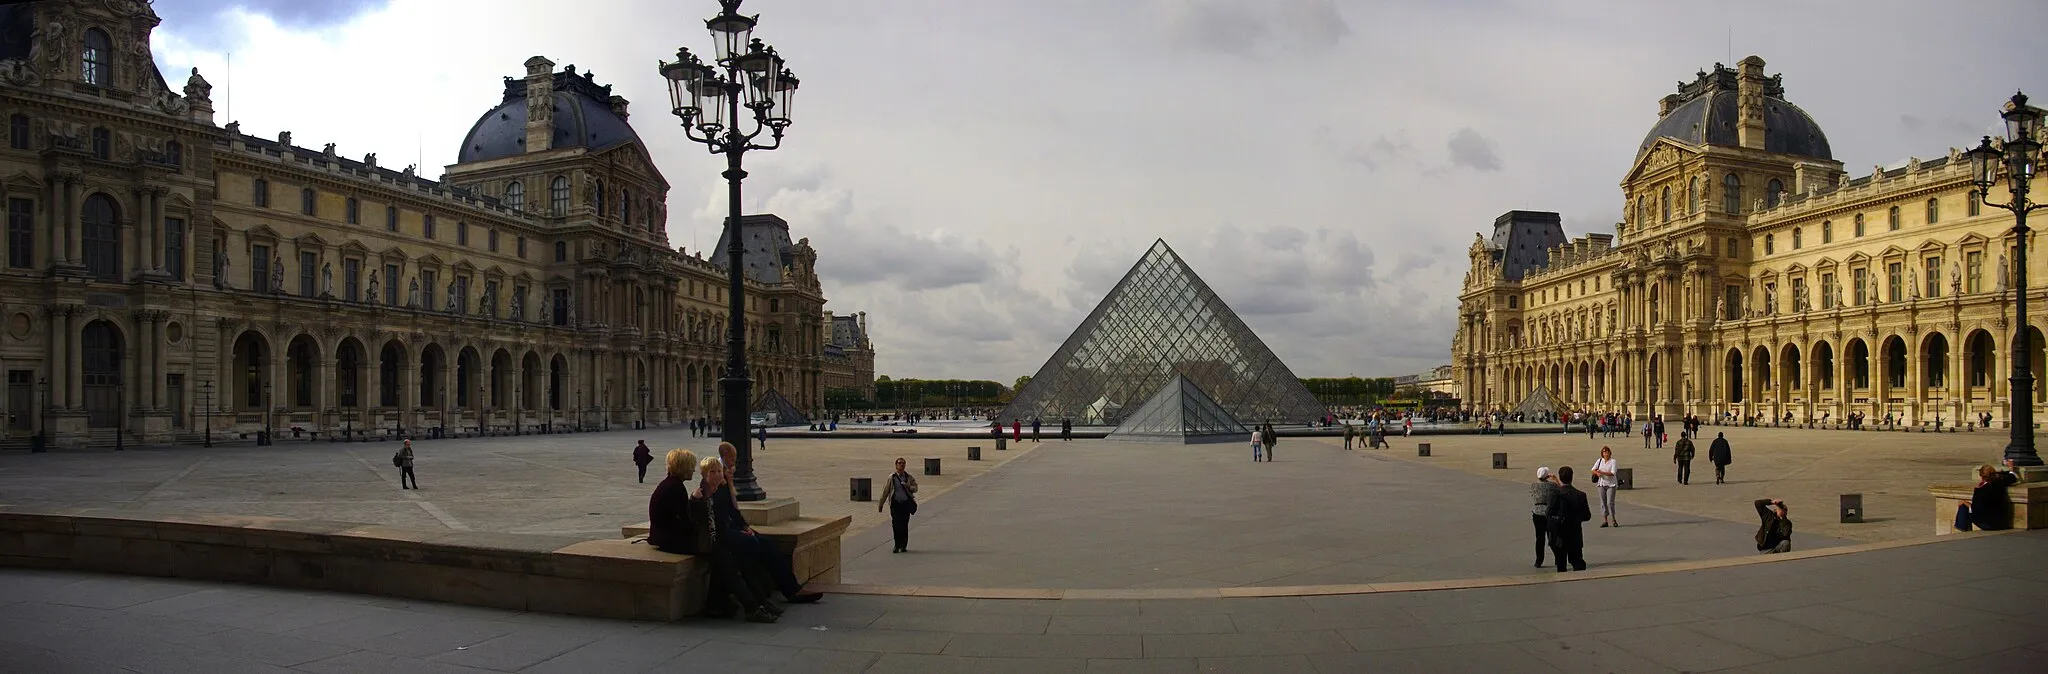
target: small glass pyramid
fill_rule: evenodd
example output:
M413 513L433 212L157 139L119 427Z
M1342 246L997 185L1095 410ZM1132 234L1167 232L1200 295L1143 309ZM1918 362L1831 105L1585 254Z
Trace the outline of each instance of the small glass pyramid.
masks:
M753 415L765 417L765 425L757 421L758 425L777 427L810 424L809 420L789 401L776 390L770 389L757 400L750 410Z
M1307 424L1318 420L1327 412L1296 376L1163 240L1158 240L1092 311L999 415L1002 420L1039 418L1048 422L1069 418L1082 425L1115 425L1176 376L1185 377L1237 421Z
M1106 436L1110 440L1177 443L1238 442L1247 441L1251 431L1232 416L1196 385L1183 376L1175 375L1171 380Z

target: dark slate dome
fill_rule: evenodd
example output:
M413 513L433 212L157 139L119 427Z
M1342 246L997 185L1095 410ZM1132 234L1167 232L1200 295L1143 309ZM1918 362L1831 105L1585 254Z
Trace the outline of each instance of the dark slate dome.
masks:
M1673 95L1678 105L1654 125L1639 146L1639 156L1650 148L1659 137L1667 137L1694 145L1739 146L1739 122L1736 71L1717 64L1714 74L1700 73L1696 82L1680 85L1678 94ZM1765 151L1832 160L1831 149L1820 125L1801 109L1783 98L1784 92L1779 79L1772 76L1764 90Z
M624 117L614 111L610 87L597 85L588 73L578 75L571 66L553 74L553 132L552 147L556 149L572 147L604 148L623 142L638 141L637 136ZM486 161L525 153L528 106L527 85L524 79L507 77L503 102L484 114L466 135L458 155L458 163Z

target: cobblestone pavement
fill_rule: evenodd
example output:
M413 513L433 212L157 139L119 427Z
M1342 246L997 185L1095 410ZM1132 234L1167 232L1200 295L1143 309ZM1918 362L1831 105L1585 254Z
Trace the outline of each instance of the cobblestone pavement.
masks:
M135 516L156 513L211 513L358 522L419 528L616 537L621 525L647 521L647 497L664 473L659 459L670 447L713 456L717 438L691 438L686 428L637 431L416 441L418 490L400 490L390 458L398 443L335 443L282 440L271 447L181 447L101 451L0 454L0 504L47 507L105 507ZM848 477L887 475L895 456L943 458L943 476L920 476L921 487L934 496L1030 450L1032 443L1000 453L985 446L982 461L966 462L966 442L892 439L771 439L756 455L757 471L770 497L798 497L806 515L855 515L854 531L887 521L868 504L848 502ZM630 450L639 439L646 439L657 457L644 484L637 482Z
M777 626L700 620L669 624L618 622L286 589L0 568L0 672L46 674L125 672L627 673L640 672L1242 672L1955 672L1971 674L2048 671L2048 582L2040 577L2048 532L1972 534L1943 542L1811 559L1772 560L1722 569L1466 590L1248 599L1166 600L986 600L836 595L815 606L794 606Z

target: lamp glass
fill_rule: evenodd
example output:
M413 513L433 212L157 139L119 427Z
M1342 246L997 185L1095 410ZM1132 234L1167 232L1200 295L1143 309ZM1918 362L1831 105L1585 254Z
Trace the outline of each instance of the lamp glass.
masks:
M1969 152L1972 180L1980 189L1980 194L1995 182L1997 166L2003 155L1990 146L1989 138L1985 137L1978 147Z
M2007 124L2008 139L2032 141L2039 132L2041 115L2037 110L2026 105L2024 96L2015 96L2013 102L2003 114Z
M749 17L727 12L706 21L706 25L713 37L718 61L724 62L743 52L750 40L752 31L757 21L755 17Z

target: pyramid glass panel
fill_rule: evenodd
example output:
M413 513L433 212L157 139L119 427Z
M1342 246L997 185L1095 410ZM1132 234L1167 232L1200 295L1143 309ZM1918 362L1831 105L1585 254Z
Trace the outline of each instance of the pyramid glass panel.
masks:
M1085 425L1117 425L1176 376L1183 376L1234 419L1246 422L1311 423L1327 412L1293 373L1162 239L1137 262L1023 388L999 417L1004 420L1037 418L1049 420L1068 418Z
M770 389L761 396L751 408L751 413L755 418L752 423L772 427L806 425L811 422L789 401L777 391Z
M1231 416L1226 410L1185 376L1176 374L1171 380L1106 436L1112 440L1183 443L1240 442L1249 437L1250 430Z

